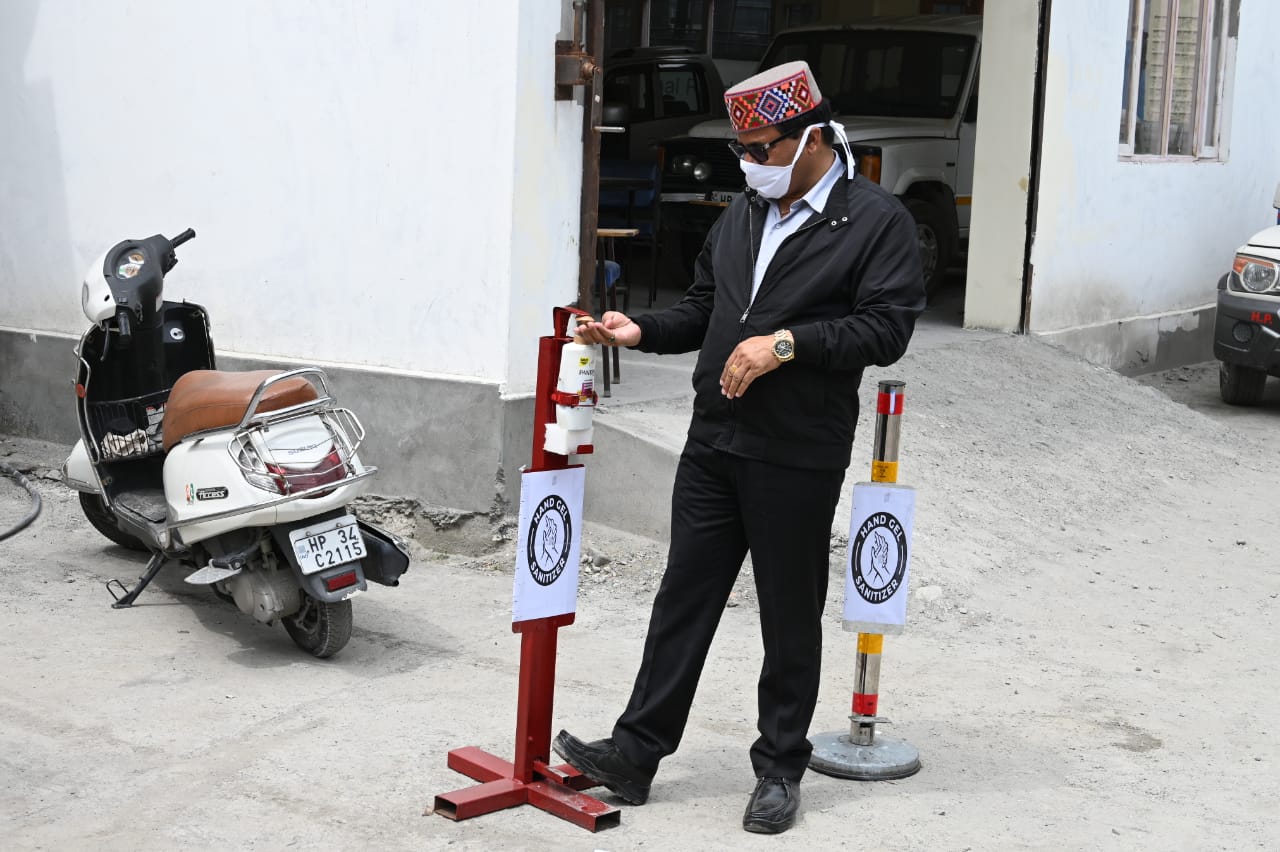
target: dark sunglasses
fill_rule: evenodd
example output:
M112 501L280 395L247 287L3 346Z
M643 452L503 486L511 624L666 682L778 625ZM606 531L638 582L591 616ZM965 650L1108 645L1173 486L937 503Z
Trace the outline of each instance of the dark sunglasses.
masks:
M740 159L749 154L758 164L765 164L768 159L770 150L786 139L794 138L802 131L798 130L779 137L769 143L756 143L744 144L735 140L728 142L728 146L735 156Z

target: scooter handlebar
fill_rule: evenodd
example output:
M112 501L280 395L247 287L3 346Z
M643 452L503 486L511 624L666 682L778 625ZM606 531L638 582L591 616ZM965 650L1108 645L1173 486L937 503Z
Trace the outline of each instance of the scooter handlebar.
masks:
M188 241L196 236L196 233L193 229L189 228L171 239L171 244L174 249Z

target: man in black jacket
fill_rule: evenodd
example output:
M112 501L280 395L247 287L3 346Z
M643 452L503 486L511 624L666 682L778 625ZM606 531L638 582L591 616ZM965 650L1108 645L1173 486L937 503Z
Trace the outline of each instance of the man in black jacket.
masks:
M731 203L711 230L695 266L694 283L680 302L669 309L634 318L610 311L586 330L590 341L660 353L700 352L693 378L696 395L691 425L674 484L668 565L656 598L634 691L610 738L588 743L561 731L554 748L572 765L634 805L645 802L660 759L676 751L714 632L747 551L752 555L765 657L758 685L759 736L749 752L757 780L742 823L749 832L778 833L793 826L799 804L799 786L812 750L807 735L819 689L823 610L828 586L830 529L851 452L863 368L893 364L904 354L925 297L915 224L898 199L856 173L845 141L842 158L831 143L842 135L805 62L793 62L762 72L726 92L725 99L738 139L733 144L750 188Z

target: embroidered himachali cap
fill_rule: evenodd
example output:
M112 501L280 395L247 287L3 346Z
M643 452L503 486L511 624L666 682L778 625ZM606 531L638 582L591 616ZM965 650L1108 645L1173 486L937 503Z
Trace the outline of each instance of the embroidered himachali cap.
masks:
M742 81L725 92L726 107L735 133L776 125L808 112L821 104L822 97L807 61L794 61L768 69Z

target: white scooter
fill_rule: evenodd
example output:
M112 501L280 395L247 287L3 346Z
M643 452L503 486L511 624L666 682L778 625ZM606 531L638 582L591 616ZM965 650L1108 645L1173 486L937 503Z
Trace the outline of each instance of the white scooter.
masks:
M189 229L171 240L160 235L118 243L88 270L81 289L82 309L93 324L77 346L76 406L81 436L63 467L64 482L80 492L80 503L90 524L114 543L153 554L144 573L131 590L115 579L107 583L118 608L129 607L165 564L180 563L194 570L185 581L206 586L264 624L281 620L295 644L317 657L330 657L348 642L352 626L351 597L366 589L366 580L395 587L410 563L404 544L393 535L352 515L346 505L366 489L377 468L364 465L356 453L366 433L353 413L336 405L322 370L216 372L206 310L196 304L163 300L164 277L177 262L175 249L196 235Z

